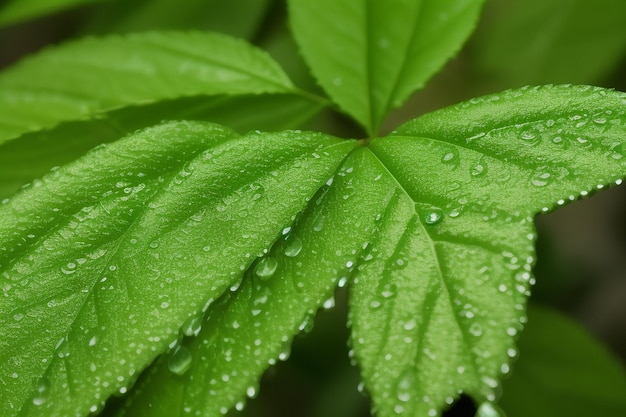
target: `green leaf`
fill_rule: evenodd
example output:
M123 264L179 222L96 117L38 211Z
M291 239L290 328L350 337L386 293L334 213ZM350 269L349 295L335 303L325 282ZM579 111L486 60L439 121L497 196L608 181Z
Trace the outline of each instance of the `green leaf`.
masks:
M192 355L191 368L181 377L170 372L171 358L161 358L153 372L139 383L118 416L172 416L184 409L204 415L219 415L229 409L242 407L245 394L253 397L258 390L258 382L263 371L270 365L287 358L292 336L312 324L313 314L319 306L330 307L334 305L333 290L336 285L343 286L355 271L356 263L367 246L369 237L376 227L378 210L382 202L388 199L390 194L384 182L372 182L372 178L379 174L379 168L369 163L368 152L361 147L344 163L331 180L319 192L293 226L286 230L266 256L257 260L243 281L239 290L210 309L198 337L185 339L184 345ZM353 174L358 169L361 175Z
M125 392L137 375L177 337L180 326L190 315L197 314L239 280L243 272L275 239L331 175L354 143L312 133L251 134L244 137L217 125L194 122L172 122L146 130L93 151L77 161L56 170L0 206L0 277L4 300L0 308L0 375L3 393L2 416L26 415L62 416L84 414L98 409L112 393Z
M0 26L4 26L19 23L23 21L55 12L83 4L89 4L97 2L108 1L106 0L6 0L0 9Z
M52 127L63 121L84 119L105 111L125 106L151 103L163 100L195 95L289 93L294 90L291 82L275 62L264 52L242 41L219 34L195 32L150 32L131 35L84 39L46 50L17 64L0 75L0 143L29 131Z
M386 1L322 0L313 2L305 0L289 0L292 29L296 40L315 77L330 96L342 109L356 119L371 135L375 133L390 110L403 104L410 94L422 87L430 77L440 70L444 63L458 51L475 26L483 0L400 0L390 3Z
M186 120L205 120L226 125L240 133L244 133L253 130L271 130L300 128L304 122L321 110L322 105L295 95L276 94L272 95L232 96L204 96L180 98L141 106L127 107L99 115L97 119L63 123L53 129L28 133L0 145L0 199L8 196L25 184L44 174L52 168L72 161L99 144L113 141L124 135L139 129L154 125L165 119Z
M528 311L529 322L519 341L520 358L514 365L514 371L511 377L503 382L503 396L500 403L509 417L535 416L540 417L584 417L592 415L599 417L612 417L626 414L626 380L623 365L602 345L577 324L561 314L546 308L531 305Z
M474 54L475 64L479 70L488 76L491 89L494 85L509 86L520 86L530 84L561 83L600 83L621 62L626 51L626 28L623 23L626 12L626 2L619 0L600 0L596 2L561 0L529 0L523 2L505 1L488 1L485 11L485 24L478 27L471 50Z
M379 416L438 415L463 391L482 403L482 411L493 409L500 377L508 372L518 331L522 330L534 256L533 216L620 180L625 171L626 94L591 87L549 86L503 92L421 116L386 137L360 143L307 133L252 134L242 138L216 125L171 122L95 150L80 160L48 175L0 206L0 274L5 301L0 310L0 330L10 336L0 340L0 377L12 400L2 411L8 415L22 409L25 415L64 415L96 409L113 392L125 393L139 371L156 359L118 411L122 415L172 415L191 411L213 415L238 405L245 395L257 391L256 382L266 366L276 360L302 324L331 293L334 285L349 285L353 353ZM177 338L180 327L186 338ZM169 356L157 357L170 348Z
M499 378L508 371L511 352L515 352L514 338L525 322L524 309L534 258L534 238L533 215L615 182L619 184L626 170L623 145L626 119L626 95L597 88L560 86L517 90L473 100L423 116L403 126L388 137L373 140L369 147L385 171L382 177L394 191L394 198L379 210L383 220L351 289L350 314L354 354L362 369L363 378L380 416L405 415L437 415L463 391L479 401L494 401Z

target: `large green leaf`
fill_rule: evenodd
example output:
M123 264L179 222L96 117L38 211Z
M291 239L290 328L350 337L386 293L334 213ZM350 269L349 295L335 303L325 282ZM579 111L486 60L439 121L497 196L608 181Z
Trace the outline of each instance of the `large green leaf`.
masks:
M123 36L84 39L46 50L13 66L0 75L0 143L29 131L52 127L63 121L85 119L103 111L130 105L146 104L168 99L196 95L280 93L291 93L295 89L285 74L269 55L243 41L218 34L195 32L150 32Z
M593 88L561 86L525 89L484 97L423 116L401 127L389 137L374 140L368 148L386 170L381 179L390 182L396 196L381 208L381 229L374 235L369 252L351 289L350 316L352 324L352 344L366 384L380 416L405 415L436 415L462 391L481 401L493 401L500 376L508 372L510 356L515 356L515 337L525 322L524 308L534 260L534 214L562 204L608 184L620 183L626 169L623 147L626 135L626 94Z
M256 130L267 131L300 128L303 123L321 110L323 106L298 95L273 94L269 95L235 96L203 96L187 97L139 106L132 106L101 114L95 119L63 123L52 129L29 133L0 144L0 199L7 197L23 185L44 174L53 167L62 165L75 159L97 145L115 140L121 136L158 123L163 120L203 120L223 124L241 133Z
M6 0L0 7L0 26L2 26L19 23L25 20L30 19L79 5L106 1L108 0Z
M349 284L353 353L379 416L438 415L463 392L484 403L483 410L493 408L500 377L508 372L511 358L517 355L515 339L526 321L525 304L532 278L534 230L533 216L621 180L625 170L626 94L591 87L549 86L503 92L431 113L408 123L389 136L360 143L307 133L253 134L243 137L212 124L173 123L150 129L91 152L83 158L48 175L0 206L0 274L5 301L0 312L1 345L0 376L5 392L15 393L1 411L9 415L64 415L96 409L113 392L125 393L138 372L156 358L127 399L120 399L119 415L211 415L242 406L243 397L256 394L258 377L267 365L284 356L290 340L320 305L332 306L332 286Z
M390 109L400 106L412 92L419 88L442 67L445 62L457 52L474 27L483 1L479 0L372 0L321 0L317 1L299 0L289 0L292 29L303 55L320 84L339 106L358 121L371 134L375 133Z
M4 300L0 308L0 380L2 384L2 415L68 416L96 411L112 393L125 392L140 371L169 346L186 318L207 308L209 303L241 279L242 272L269 246L333 172L354 143L309 133L252 134L242 137L218 125L178 122L158 126L96 149L74 163L61 167L0 206L0 277Z
M171 372L171 359L163 358L151 375L140 383L135 394L129 397L119 415L128 416L171 416L182 410L207 416L216 415L235 406L240 409L245 394L252 397L257 393L259 378L268 365L287 358L292 336L311 325L315 310L321 306L328 308L334 305L333 290L336 285L344 286L354 271L357 261L365 250L377 222L378 208L389 198L390 190L385 182L371 182L380 172L379 166L368 164L368 152L361 147L342 167L310 203L307 209L291 228L283 230L283 235L265 257L256 260L237 293L208 311L208 316L198 336L185 341L184 345L193 354L190 368L183 378ZM146 408L145 404L152 404L153 408Z
M544 417L610 417L626 415L626 379L623 366L610 352L577 324L561 314L546 308L530 305L528 311L529 321L519 341L520 358L514 363L512 376L503 382L503 396L500 402L508 417L523 417L527 416Z
M577 0L529 0L523 1L495 0L487 3L484 24L479 26L471 48L476 66L487 78L490 86L520 86L530 84L561 83L600 83L621 62L626 51L626 27L623 23L626 16L626 3L622 0L601 0L592 2Z

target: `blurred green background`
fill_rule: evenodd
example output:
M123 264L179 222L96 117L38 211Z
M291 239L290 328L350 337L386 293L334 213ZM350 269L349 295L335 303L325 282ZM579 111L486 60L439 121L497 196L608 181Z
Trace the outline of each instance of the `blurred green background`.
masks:
M623 402L615 401L623 392L626 351L626 189L622 185L535 219L539 233L535 288L530 302L557 310L559 314L538 307L529 311L530 323L520 342L521 359L513 365L514 375L504 382L502 405L508 416L609 416L626 415ZM626 0L487 0L476 31L463 50L421 91L417 92L404 107L394 112L384 125L387 130L420 114L480 95L531 84L589 84L626 91ZM282 0L89 0L57 0L46 2L49 14L39 17L36 11L25 9L19 0L0 2L0 68L46 46L75 37L157 29L197 29L218 31L246 38L270 52L283 66L298 86L320 91L301 60L288 29L286 6ZM231 414L245 416L357 417L369 415L370 405L366 395L358 392L359 370L350 364L347 342L345 290L337 293L337 307L319 313L313 331L296 337L289 359L269 369L263 378L259 397L249 401L244 411ZM346 137L360 137L361 131L347 118L324 112L301 126ZM476 407L470 399L461 399L445 416L473 416Z

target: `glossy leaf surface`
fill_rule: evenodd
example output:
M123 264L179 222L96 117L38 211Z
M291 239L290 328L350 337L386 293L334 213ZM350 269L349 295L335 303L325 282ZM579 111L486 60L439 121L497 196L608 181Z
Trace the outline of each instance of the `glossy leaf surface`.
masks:
M372 135L376 132L389 111L403 104L410 94L424 85L460 48L475 26L483 0L396 0L391 2L383 0L323 0L314 2L305 0L289 0L289 7L293 32L304 57L321 86L342 109L353 117Z
M180 122L161 125L99 148L73 163L56 170L0 206L0 273L4 301L1 306L0 326L2 330L0 370L3 394L2 415L66 416L96 411L111 394L125 391L144 367L167 349L188 316L207 308L210 302L240 280L243 272L274 239L332 174L353 143L321 135L290 132L239 136L226 128L197 122Z
M518 90L481 98L423 116L401 127L390 136L372 141L369 148L385 168L383 177L394 191L394 199L381 209L381 226L351 291L350 315L353 328L352 343L367 386L380 416L405 415L437 415L462 391L481 401L493 401L500 376L508 372L510 356L515 356L515 337L526 320L524 310L534 256L534 214L584 195L589 191L614 182L620 183L626 170L623 147L626 116L625 94L584 87L559 86Z
M293 87L289 79L269 55L243 41L219 34L195 32L150 32L123 36L84 39L46 50L13 66L0 74L0 143L29 131L53 127L60 122L87 118L103 111L131 105L147 104L163 100L195 95L282 93L292 92Z
M463 392L492 408L501 376L509 371L511 358L517 355L515 341L526 320L525 309L534 258L533 216L620 181L625 172L626 94L591 87L549 86L502 92L431 113L403 125L387 137L356 143L310 133L253 134L242 137L215 125L171 122L108 145L53 173L0 206L2 286L6 300L0 324L11 337L2 341L2 383L18 396L3 411L6 415L23 406L25 415L50 415L51 409L66 413L96 409L112 392L125 392L138 372L157 358L119 409L119 415L214 414L243 406L243 398L257 394L256 382L267 365L285 356L289 342L319 306L329 306L334 285L349 285L352 348L378 416L411 415L437 416ZM33 375L19 375L17 364L28 362ZM35 351L22 352L15 346L34 345Z
M544 307L530 305L528 311L529 322L519 341L520 358L513 365L514 372L511 377L503 382L503 397L499 402L509 417L521 417L530 415L540 417L583 417L591 415L599 417L610 417L626 414L626 379L622 364L598 341L577 324L560 313Z

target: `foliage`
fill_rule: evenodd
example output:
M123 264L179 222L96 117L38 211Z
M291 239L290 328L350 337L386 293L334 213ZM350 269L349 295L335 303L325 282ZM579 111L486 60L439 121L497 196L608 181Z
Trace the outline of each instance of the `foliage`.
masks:
M0 206L0 272L4 302L0 305L2 416L85 415L102 411L117 416L217 415L244 408L245 397L256 397L260 377L269 366L288 357L293 336L311 327L317 309L334 307L336 287L348 289L351 358L357 363L376 415L440 416L462 393L474 399L480 416L498 416L501 384L519 353L515 342L528 320L526 309L535 258L533 217L620 182L625 175L626 94L598 87L563 85L519 88L470 100L413 118L385 135L385 120L457 53L474 28L483 4L482 0L398 0L391 8L386 1L289 0L289 18L295 40L319 87L297 87L273 56L248 41L191 27L184 31L166 25L168 2L109 5L112 19L126 7L135 10L114 30L123 33L134 27L155 30L126 34L112 33L68 41L28 57L0 73L0 195L5 198ZM599 364L590 368L611 383L600 391L573 384L564 393L582 392L605 404L596 414L615 415L626 408L624 374L612 371L612 359L584 334L543 310L529 315L559 328ZM327 133L291 129L321 125L319 117L329 111L341 112L359 126L346 139ZM523 372L507 381L501 405L513 417L527 405L508 393L524 393ZM8 5L0 19L4 23L49 10L42 1ZM532 323L520 342L534 359L551 353L550 348L531 349L546 333ZM247 22L261 22L270 8L264 3L244 12ZM85 26L95 34L112 24L102 17ZM200 3L189 0L190 10L204 10ZM580 359L563 357L563 369ZM302 65L293 57L285 69ZM220 9L219 2L206 2L206 7Z

